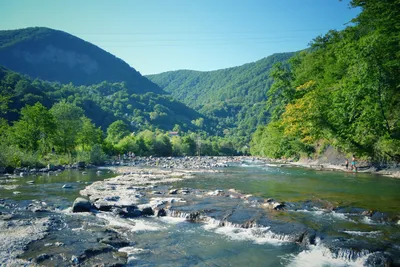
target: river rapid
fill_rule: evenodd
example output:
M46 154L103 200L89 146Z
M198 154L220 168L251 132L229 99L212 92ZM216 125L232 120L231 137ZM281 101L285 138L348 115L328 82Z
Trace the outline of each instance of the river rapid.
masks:
M103 183L104 179L117 175L108 170L70 171L60 173L18 177L1 177L0 182L0 244L0 265L22 265L69 266L73 265L90 266L101 264L108 266L341 266L400 266L400 180L369 174L321 171L295 167L284 167L250 159L237 162L227 162L228 167L219 167L217 172L208 171L195 173L185 176L174 174L165 180L146 181L142 184L128 175ZM106 200L114 206L101 204L103 208L92 212L72 213L70 207L75 198L81 194L91 199L92 203ZM134 195L136 208L152 207L156 215L150 216L128 216L113 208L118 207L125 201L124 197ZM156 168L138 171L137 177L156 176Z

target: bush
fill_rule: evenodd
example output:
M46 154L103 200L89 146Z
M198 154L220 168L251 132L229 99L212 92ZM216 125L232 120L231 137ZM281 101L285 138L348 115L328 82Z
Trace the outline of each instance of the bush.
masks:
M106 154L103 151L101 145L97 144L94 144L90 152L90 162L95 165L103 165L105 161L107 158Z

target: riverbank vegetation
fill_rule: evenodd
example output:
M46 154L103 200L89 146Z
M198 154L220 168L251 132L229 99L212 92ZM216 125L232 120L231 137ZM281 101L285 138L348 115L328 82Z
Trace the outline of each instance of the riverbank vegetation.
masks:
M170 133L157 129L153 131L148 129L136 132L131 132L130 127L123 120L118 120L112 123L105 132L84 115L84 110L72 103L62 100L48 109L39 102L31 106L27 105L21 109L20 118L11 125L4 119L0 119L0 166L7 167L41 167L49 164L58 165L81 161L94 164L104 164L105 160L125 154L145 156L153 155L158 156L213 155L231 155L235 152L232 144L216 137L209 137L192 132L182 133L178 135L170 136Z
M276 158L294 158L316 155L316 150L330 145L345 153L354 153L374 161L400 161L400 75L400 4L399 0L387 1L373 0L369 1L353 0L350 6L363 9L360 13L345 30L339 31L330 30L326 35L315 38L311 44L311 48L296 55L290 60L290 68L278 63L271 74L274 79L274 83L268 93L267 109L272 116L268 124L257 129L252 138L251 154Z

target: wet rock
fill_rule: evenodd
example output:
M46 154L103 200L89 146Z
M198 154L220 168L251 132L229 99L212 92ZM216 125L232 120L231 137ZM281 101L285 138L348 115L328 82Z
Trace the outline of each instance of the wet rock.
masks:
M111 212L116 215L121 216L125 216L127 213L126 209L119 207L115 207L114 205L111 209Z
M365 262L365 265L368 266L382 267L391 266L393 265L393 261L391 257L387 253L381 252L375 252L370 255Z
M167 215L166 210L163 208L161 208L161 209L157 211L157 217L162 217Z
M125 266L127 261L126 254L117 252L109 246L102 247L92 248L85 250L83 254L79 256L79 260L80 266L115 266L113 267L120 266Z
M143 208L141 212L143 216L153 216L154 214L154 212L152 208L150 207L146 207L144 208Z
M103 200L99 200L94 202L94 207L99 210L102 211L111 211L112 207L114 207L114 205L107 201Z
M35 262L39 264L40 263L50 258L50 255L46 254L41 254L35 258Z
M280 202L278 202L271 198L267 199L262 205L264 207L269 208L267 209L278 210L284 210L285 206L285 204Z
M305 231L299 236L299 237L296 241L297 243L306 248L310 246L311 245L315 245L316 243L316 232L313 230L309 229Z
M120 197L118 196L108 196L104 198L105 201L109 201L116 202L120 200Z
M78 265L80 261L78 257L74 255L71 257L71 258L70 262L74 265Z
M380 222L387 222L389 219L388 214L380 212L374 212L370 217L372 220Z
M193 212L189 214L186 216L186 220L192 222L198 222L202 220L202 216L200 212L196 211L198 212Z
M68 184L64 184L62 187L62 188L67 189L73 188L72 187L72 185Z
M92 207L91 202L90 204L89 200L79 197L74 201L74 202L72 206L72 211L75 212L90 212L90 211Z
M285 204L283 203L282 203L277 202L273 203L273 209L276 210L283 210L285 206Z
M113 231L107 230L107 236L99 240L100 243L109 245L113 247L113 248L120 249L118 248L129 246L130 243L124 239L117 233Z
M124 216L130 218L139 217L143 215L143 211L139 210L137 206L128 206L130 207L126 207L126 214L124 214Z
M33 212L44 212L48 211L46 203L42 202L44 203L41 203L36 202L29 204L27 207L27 209Z

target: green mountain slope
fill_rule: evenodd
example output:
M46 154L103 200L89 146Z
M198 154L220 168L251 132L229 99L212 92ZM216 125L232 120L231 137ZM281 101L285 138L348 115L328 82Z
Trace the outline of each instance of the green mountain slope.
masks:
M112 123L117 120L123 120L129 125L132 131L157 128L165 130L172 130L175 125L179 125L182 130L190 130L195 131L199 129L196 125L192 124L191 121L200 119L204 120L207 125L212 124L210 120L202 116L192 109L175 100L169 95L148 92L144 94L135 94L130 93L126 83L118 83L104 82L97 84L86 86L75 86L71 84L62 84L54 82L50 82L37 79L33 80L21 74L6 69L0 66L0 116L12 122L17 120L21 109L26 105L33 105L38 102L42 103L45 107L49 108L54 104L64 99L71 103L74 103L85 111L85 115L104 130Z
M265 112L265 102L267 98L266 94L272 83L269 73L272 66L278 62L283 62L290 58L295 53L278 53L255 62L236 67L213 71L205 72L186 70L172 71L159 74L146 76L166 91L171 93L174 97L203 114L219 121L219 125L217 132L222 135L234 136L242 140L244 145L249 140L249 136L256 129L257 125L266 123L268 116Z
M17 72L28 75L33 78L38 78L43 80L54 81L66 84L71 82L75 85L84 85L97 84L105 81L112 82L126 82L131 93L144 93L149 92L164 93L159 87L145 78L137 71L122 60L92 44L67 33L60 31L47 28L37 27L15 30L0 31L0 65Z

